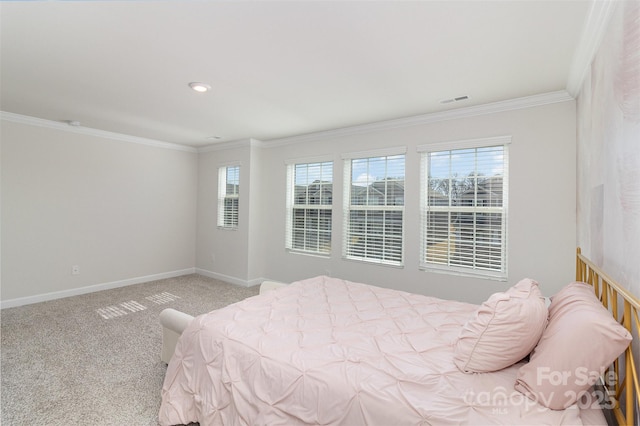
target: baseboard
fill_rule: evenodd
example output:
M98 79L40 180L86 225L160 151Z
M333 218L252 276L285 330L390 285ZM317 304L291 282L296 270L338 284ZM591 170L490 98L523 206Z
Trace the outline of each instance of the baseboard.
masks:
M195 273L211 278L216 279L230 283L236 285L246 287L250 287L255 286L260 284L267 279L263 278L258 278L249 280L245 280L211 271L204 269L199 268L195 268Z
M196 268L187 268L187 269L172 271L164 273L138 277L72 289L24 297L5 300L0 301L0 309L15 307L68 297L117 288L156 280L176 277L196 273Z

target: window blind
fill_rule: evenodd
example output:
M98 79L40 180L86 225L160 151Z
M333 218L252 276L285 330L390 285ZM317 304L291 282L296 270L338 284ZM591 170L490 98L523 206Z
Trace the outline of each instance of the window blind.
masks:
M441 271L506 279L506 245L508 181L508 144L422 152L421 169L422 178L421 223L421 267Z
M240 166L226 166L219 168L218 185L218 213L217 226L223 228L229 228L234 229L238 227L239 205Z
M331 252L332 218L333 188L333 162L299 163L295 163L287 165L287 204L286 247L288 250L327 255Z
M343 256L348 259L365 261L398 266L403 265L405 154L385 155L345 159L344 166L344 227Z

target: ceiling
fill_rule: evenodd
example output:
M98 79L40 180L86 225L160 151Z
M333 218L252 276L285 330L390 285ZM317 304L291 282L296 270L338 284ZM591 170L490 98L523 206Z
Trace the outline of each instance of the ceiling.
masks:
M196 147L251 137L263 141L482 104L567 89L570 72L591 5L589 1L445 1L236 1L0 2L1 80L0 110L55 121L77 120L85 127ZM210 83L212 91L196 94L187 84L194 81ZM468 95L468 100L443 104L442 100Z

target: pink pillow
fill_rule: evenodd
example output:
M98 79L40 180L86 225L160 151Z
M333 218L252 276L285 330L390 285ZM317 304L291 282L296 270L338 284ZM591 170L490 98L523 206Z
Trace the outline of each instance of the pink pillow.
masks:
M544 406L553 409L564 409L575 403L583 393L591 387L605 370L628 346L632 338L629 332L615 320L609 311L605 309L595 295L592 287L587 284L575 282L566 286L552 298L549 310L549 324L532 354L529 362L519 369L515 389Z
M529 279L523 279L504 293L495 293L486 301L479 308L464 326L455 344L454 355L454 362L460 370L466 373L497 371L512 365L526 357L537 344L547 323L548 311L543 297L536 281Z

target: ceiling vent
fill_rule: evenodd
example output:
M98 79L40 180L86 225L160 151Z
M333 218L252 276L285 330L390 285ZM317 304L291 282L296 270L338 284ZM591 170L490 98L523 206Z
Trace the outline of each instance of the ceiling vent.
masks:
M442 104L447 104L461 101L468 100L469 98L469 96L465 95L464 96L454 97L455 98L444 99L439 102Z

